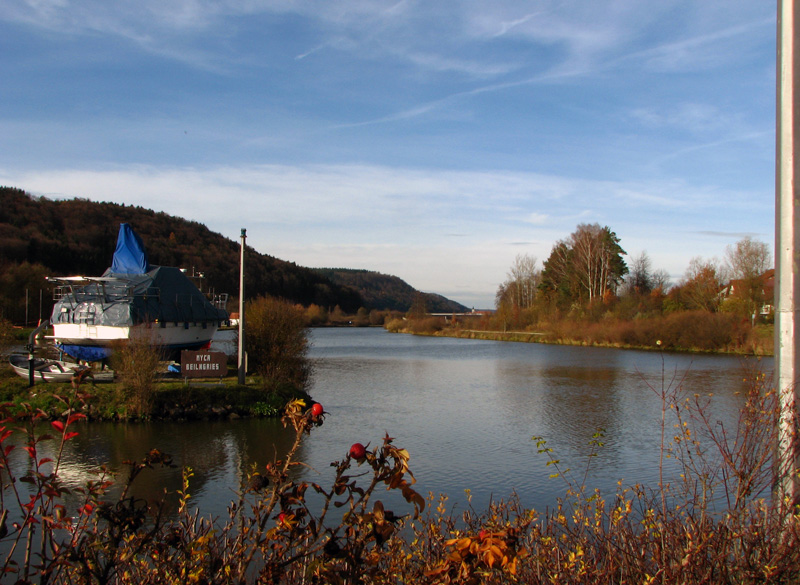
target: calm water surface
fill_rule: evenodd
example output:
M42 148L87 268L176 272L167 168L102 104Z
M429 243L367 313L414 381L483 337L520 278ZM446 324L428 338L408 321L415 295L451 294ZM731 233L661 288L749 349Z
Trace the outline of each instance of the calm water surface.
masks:
M616 483L658 482L661 404L657 394L663 385L681 385L685 393L709 395L712 419L731 426L736 419L747 386L745 370L756 367L764 371L772 370L772 359L758 362L723 356L691 356L638 351L392 335L381 329L314 329L311 356L316 366L310 393L329 412L324 424L305 439L298 456L310 467L299 474L323 485L333 477L330 462L344 457L353 442L379 444L386 432L411 453L410 463L420 493L448 493L452 505L464 507L466 489L471 491L475 507L482 507L492 498L505 498L515 491L526 505L544 509L565 492L563 482L548 478L553 471L530 437L543 436L557 457L581 479L589 464L588 484L607 492L615 489ZM69 446L62 471L69 482L78 483L102 462L117 470L123 460L139 457L154 446L173 455L176 465L192 467L195 473L191 491L194 502L204 514L223 515L246 470L285 453L293 437L274 420L239 420L207 423L89 424ZM152 498L180 486L179 471L149 471L142 479L138 495ZM604 428L604 444L595 458L589 458L592 434Z

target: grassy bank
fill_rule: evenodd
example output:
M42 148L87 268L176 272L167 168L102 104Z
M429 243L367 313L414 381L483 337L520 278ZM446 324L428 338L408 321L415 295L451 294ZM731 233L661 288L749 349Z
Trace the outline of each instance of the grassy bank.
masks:
M288 402L294 399L311 400L306 393L288 385L267 391L262 388L258 379L249 377L247 385L238 385L238 375L234 373L223 378L195 379L186 384L183 379L159 379L154 384L149 399L147 412L140 412L131 406L129 394L125 390L123 382L94 383L89 379L80 385L79 392L87 396L82 411L89 420L122 421L149 420L192 420L231 419L247 417L278 417ZM39 410L51 419L63 418L66 407L64 400L76 395L76 390L68 383L37 383L31 388L26 381L7 367L0 369L0 402L9 404L10 412L17 413L29 408Z
M489 319L451 324L441 318L409 319L395 319L386 324L388 331L416 334L502 341L542 343L685 352L723 353L743 355L772 356L774 352L774 324L753 324L729 314L710 313L703 311L687 311L661 317L636 320L605 319L598 321L561 320L537 323L520 330L498 330Z

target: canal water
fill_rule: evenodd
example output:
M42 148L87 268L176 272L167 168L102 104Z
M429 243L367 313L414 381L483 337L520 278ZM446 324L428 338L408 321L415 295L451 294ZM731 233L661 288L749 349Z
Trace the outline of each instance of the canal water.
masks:
M313 329L312 336L313 383L309 392L327 411L324 424L305 438L297 456L305 465L297 475L326 486L334 475L330 463L344 457L354 441L376 447L387 433L411 453L410 465L419 493L447 494L454 510L465 508L469 491L474 508L483 509L490 500L517 494L524 505L544 510L566 493L564 481L549 477L555 470L532 437L542 437L560 464L577 481L607 493L615 491L618 482L658 485L662 405L660 393L679 389L686 396L700 395L706 401L710 420L732 429L754 371L772 372L772 360L581 347L394 335L377 328ZM285 454L293 437L277 420L243 420L226 421L87 425L68 445L60 472L67 483L75 486L92 477L95 469L103 463L118 471L126 459L137 459L154 446L172 455L178 469L147 471L139 480L136 495L153 499L180 486L180 467L192 467L191 499L203 515L223 516L247 470ZM595 433L602 430L604 445L596 450L589 446ZM667 436L672 437L674 419L668 419ZM400 510L404 503L383 494ZM679 473L668 465L667 478Z

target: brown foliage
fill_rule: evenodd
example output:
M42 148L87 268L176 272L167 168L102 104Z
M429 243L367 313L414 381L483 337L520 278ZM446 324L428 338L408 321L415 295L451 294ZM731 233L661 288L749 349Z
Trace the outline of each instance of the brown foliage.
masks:
M129 410L129 414L140 417L145 417L151 414L152 403L157 381L159 365L163 357L162 349L151 344L148 330L143 330L131 335L129 340L115 344L111 360L123 400Z
M282 300L269 297L262 297L249 302L246 306L246 329L245 342L249 365L259 374L266 388L275 389L283 384L289 384L301 390L305 387L311 372L310 363L307 358L308 344L306 329L306 315L302 308Z
M722 351L771 353L768 340L756 341L754 332L749 322L729 313L712 313L705 311L680 311L663 316L625 320L609 318L594 322L562 320L539 326L545 332L549 341L558 342L582 342L588 344L653 348L658 341L661 349L689 351Z

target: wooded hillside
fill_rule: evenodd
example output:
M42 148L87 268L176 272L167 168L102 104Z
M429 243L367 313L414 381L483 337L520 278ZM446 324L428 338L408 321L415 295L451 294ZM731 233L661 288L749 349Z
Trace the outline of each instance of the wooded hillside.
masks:
M238 296L239 243L212 231L202 224L140 207L90 201L85 199L55 200L33 196L19 189L0 186L0 316L18 323L25 321L25 293L29 292L29 319L35 321L39 315L39 291L43 290L44 316L49 316L51 295L45 276L85 275L94 276L102 274L111 264L120 223L129 223L142 238L151 264L173 266L204 273L202 290ZM338 305L345 313L355 313L360 307L381 308L385 303L371 304L354 289L344 284L333 282L321 273L257 252L248 246L246 268L247 296L271 295L307 306L313 304L332 309ZM413 297L404 308L402 302L386 301L402 310L409 310Z
M400 278L371 271L355 269L341 269L324 268L312 270L337 284L355 289L362 297L369 307L381 310L389 310L408 311L411 306L420 301L424 302L426 311L435 313L464 312L468 310L465 306L437 294L431 293L421 293Z

